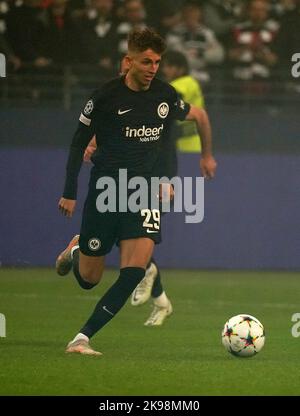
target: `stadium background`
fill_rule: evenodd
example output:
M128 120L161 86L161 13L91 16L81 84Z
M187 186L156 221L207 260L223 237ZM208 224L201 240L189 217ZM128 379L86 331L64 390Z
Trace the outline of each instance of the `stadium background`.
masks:
M300 21L299 2L295 0L265 0L258 5L269 4L268 18L263 24L263 40L275 40L273 45L263 45L278 57L268 77L253 76L244 81L233 76L234 63L229 60L230 51L245 35L235 26L245 20L245 0L204 0L195 2L204 6L206 19L223 49L223 57L217 45L219 62L204 63L198 74L213 127L214 148L218 166L216 179L205 183L205 218L201 224L184 224L184 214L168 214L164 219L163 242L154 255L162 269L163 284L174 308L174 313L162 327L146 329L143 325L151 310L150 302L139 308L133 308L128 301L121 313L92 340L93 347L105 354L99 359L64 355L65 346L117 276L118 254L117 249L109 256L103 281L91 292L83 292L72 278L61 279L53 268L57 254L78 230L90 167L86 163L81 171L77 212L72 220L64 219L57 210L57 203L62 191L68 148L82 107L94 88L117 71L119 56L109 70L93 61L94 49L99 39L90 37L92 55L78 61L70 58L71 46L78 52L81 38L70 44L64 34L64 13L53 23L52 6L62 4L75 14L79 25L91 4L90 0L44 0L0 1L0 52L7 56L7 78L0 78L0 263L0 313L6 316L6 337L0 332L0 395L94 395L98 397L111 395L299 395L299 338L291 336L291 317L299 311L300 147L299 135L300 79L291 76L291 56L299 51ZM221 344L221 330L228 317L245 312L260 318L266 330L266 346L254 359L240 360L226 352ZM184 0L144 0L149 22L167 34L162 22L178 27ZM180 153L178 157L180 174L187 176L199 175L197 154ZM205 55L205 37L208 32L201 29L201 37L192 45L199 49L199 63ZM127 2L114 0L115 12L119 10L117 22L129 27L121 9ZM250 25L246 38L251 40L249 47L257 47L257 31ZM48 29L40 36L41 22L48 22ZM255 63L250 60L243 64L247 71ZM110 3L112 0L93 0L93 3ZM115 44L107 41L108 49L113 51ZM141 2L129 2L139 9ZM40 408L35 405L30 408L31 413ZM20 402L11 399L10 407ZM78 32L84 39L84 28Z

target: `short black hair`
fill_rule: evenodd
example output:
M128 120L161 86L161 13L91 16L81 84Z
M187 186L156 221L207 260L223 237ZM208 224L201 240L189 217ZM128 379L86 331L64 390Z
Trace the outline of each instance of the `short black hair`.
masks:
M178 51L172 51L172 50L166 52L163 59L163 63L164 63L171 66L175 66L184 70L184 74L187 75L189 72L189 65L187 59L184 54Z
M135 29L130 32L128 36L128 49L130 53L130 51L137 52L143 52L148 49L151 49L158 54L162 55L166 49L166 44L163 38L156 32L150 28L146 28L142 29Z

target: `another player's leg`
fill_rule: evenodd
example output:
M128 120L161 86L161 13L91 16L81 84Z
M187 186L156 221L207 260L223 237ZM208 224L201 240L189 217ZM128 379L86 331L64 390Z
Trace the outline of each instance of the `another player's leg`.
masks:
M155 282L159 274L158 268L152 258L147 266L145 276L135 289L132 294L131 299L131 304L134 306L138 306L143 304L147 302L151 295L152 289Z
M162 285L159 267L156 263L152 257L149 263L148 263L146 271L145 276L136 288L132 294L131 299L131 304L134 306L138 306L143 304L148 301L149 298L152 297L154 302L154 308L150 316L144 324L144 325L149 326L157 326L162 325L166 318L171 315L173 309L171 303L166 294L164 290Z
M172 305L165 292L162 285L160 273L158 266L156 264L157 270L157 275L154 281L152 288L151 295L153 299L154 308L150 316L144 324L146 326L158 326L162 325L166 318L170 316L173 311Z
M92 355L100 355L89 347L88 340L110 321L119 311L124 305L134 289L145 275L145 270L148 260L151 256L154 244L152 240L145 238L137 238L139 239L121 241L120 245L121 259L121 265L119 278L104 295L97 304L92 314L75 338L69 343L66 351Z

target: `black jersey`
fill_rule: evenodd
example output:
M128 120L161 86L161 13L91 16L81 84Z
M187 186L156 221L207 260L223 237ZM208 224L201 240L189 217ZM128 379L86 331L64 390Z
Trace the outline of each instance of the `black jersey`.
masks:
M171 120L184 120L191 107L179 98L175 89L168 84L157 79L153 80L148 91L134 91L128 88L124 82L125 78L121 77L107 83L93 94L85 106L79 118L80 122L72 142L67 168L67 175L64 193L64 198L76 199L77 179L82 161L83 153L91 138L96 134L97 150L91 159L94 164L93 173L102 176L118 177L119 169L127 169L128 177L141 176L148 178L152 176L159 176L164 171L157 169L157 160L164 160L160 153L164 151L161 142L168 137Z

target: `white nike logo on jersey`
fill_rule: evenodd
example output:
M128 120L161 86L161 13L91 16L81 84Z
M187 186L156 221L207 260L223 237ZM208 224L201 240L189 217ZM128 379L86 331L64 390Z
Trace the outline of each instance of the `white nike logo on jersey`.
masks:
M118 115L121 115L126 113L132 111L132 109L124 110L122 111L120 108L118 111Z

